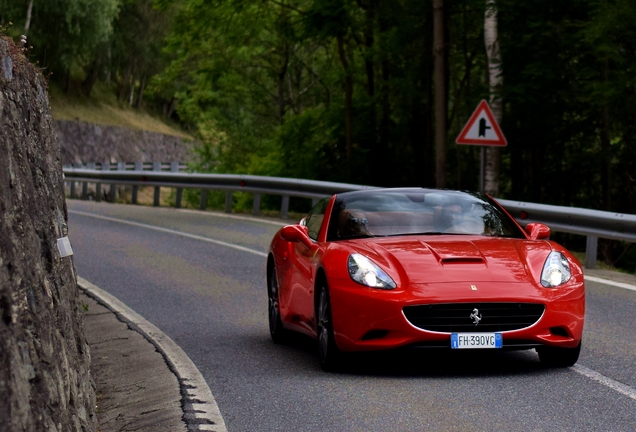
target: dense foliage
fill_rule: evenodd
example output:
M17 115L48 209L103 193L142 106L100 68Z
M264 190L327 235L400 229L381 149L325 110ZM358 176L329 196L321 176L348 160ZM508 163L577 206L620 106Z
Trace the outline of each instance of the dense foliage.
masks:
M420 1L343 0L225 1L175 0L179 10L165 50L172 63L153 83L152 91L172 88L178 102L177 113L184 122L197 125L205 137L202 164L218 170L344 181L382 185L434 185L434 133L432 59L432 4ZM521 200L633 212L636 208L633 184L636 176L633 120L636 60L633 34L636 29L636 3L628 0L560 0L555 2L498 0L500 41L502 53L504 115L502 126L510 144L503 152L501 177L502 196ZM448 53L448 186L476 190L478 177L478 148L454 145L454 139L479 100L488 98L483 27L485 0L446 1Z
M151 108L176 119L196 133L201 143L197 170L297 177L380 185L435 186L433 43L433 11L431 1L405 0L4 0L0 5L0 18L16 39L23 33L30 4L33 12L28 32L31 56L67 89L76 81L88 94L96 80L111 86L122 101ZM633 0L496 0L501 54L503 112L502 127L509 144L502 152L499 195L504 198L632 213L636 212L636 4ZM483 29L486 0L444 0L448 107L447 187L477 190L479 171L479 147L456 145L453 141L480 100L490 97Z

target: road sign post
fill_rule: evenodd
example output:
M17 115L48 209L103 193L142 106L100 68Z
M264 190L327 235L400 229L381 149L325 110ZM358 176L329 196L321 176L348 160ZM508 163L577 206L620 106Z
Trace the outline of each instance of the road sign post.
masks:
M456 140L456 143L460 145L476 145L481 146L480 153L480 177L479 186L480 192L484 192L485 160L485 146L489 146L502 147L508 144L487 102L483 99L478 105Z

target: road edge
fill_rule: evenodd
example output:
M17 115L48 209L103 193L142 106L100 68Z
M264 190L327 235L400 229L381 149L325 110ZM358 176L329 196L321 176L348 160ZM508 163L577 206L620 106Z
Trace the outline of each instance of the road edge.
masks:
M627 283L610 280L600 277L584 275L584 279L593 282L600 283L629 290L636 291L636 285L631 284Z
M189 428L193 427L201 431L227 432L226 426L217 404L208 385L200 372L183 350L168 336L118 299L107 292L79 276L77 280L78 287L89 296L117 315L119 319L125 322L134 330L138 332L153 345L164 358L169 368L176 376L179 382L182 396L183 417Z

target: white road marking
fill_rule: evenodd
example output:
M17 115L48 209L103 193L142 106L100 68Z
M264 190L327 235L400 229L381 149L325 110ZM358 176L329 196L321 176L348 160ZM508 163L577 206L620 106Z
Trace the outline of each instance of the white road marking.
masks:
M592 276L585 275L584 277L586 281L587 280L594 282L601 283L626 289L634 291L636 291L636 286L634 285L629 284L620 282L613 281Z
M238 245L210 238L196 235L150 225L106 216L98 215L81 211L73 210L69 210L70 213L118 223L144 228L161 232L177 235L188 238L194 239L227 247L257 255L263 257L267 257L267 253Z
M585 376L606 386L636 401L636 389L635 389L620 382L612 379L601 374L593 370L579 364L576 364L570 368L580 374Z
M572 368L574 371L606 386L636 401L636 389L635 389L620 382L612 379L584 366L576 363ZM636 286L630 284L608 280L592 276L585 275L584 278L590 281L604 284L618 287L634 291L636 291Z

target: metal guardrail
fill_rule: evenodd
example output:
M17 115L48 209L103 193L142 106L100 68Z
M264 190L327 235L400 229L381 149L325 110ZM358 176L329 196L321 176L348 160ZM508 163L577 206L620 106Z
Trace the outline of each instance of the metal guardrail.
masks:
M616 213L573 207L567 207L521 202L498 199L497 201L521 224L525 224L533 222L539 222L547 225L554 231L586 236L586 255L585 264L586 268L595 268L597 254L598 238L603 238L631 242L636 242L636 215Z
M110 184L109 200L114 201L116 192L115 185L132 185L132 203L137 204L138 186L150 186L155 188L154 205L159 206L160 187L176 188L175 207L180 208L182 204L182 192L184 188L201 189L200 209L206 209L208 190L226 190L225 211L229 213L232 211L232 196L235 191L254 193L253 214L260 215L261 195L282 195L281 218L288 219L289 197L308 198L315 202L324 197L341 192L373 188L368 186L300 179L230 174L205 174L177 172L174 162L172 172L159 171L159 163L155 163L155 169L151 171L141 170L139 163L135 170L126 170L124 163L119 163L119 169L112 171L109 164L103 164L99 171L90 163L87 168L64 167L66 182L70 183L70 194L72 198L78 197L76 186L78 182L82 183L82 198L86 199L88 195L87 183L96 183L95 200L100 201L102 197L101 184Z
M254 193L253 214L260 215L261 195L282 195L281 218L288 219L289 197L299 197L308 198L315 202L324 197L341 192L375 188L370 186L287 178L229 174L203 174L178 172L183 166L175 162L170 164L169 173L160 169L167 169L168 164L153 163L153 171L146 171L141 163L126 164L119 162L116 170L112 170L110 163L103 164L98 171L92 163L86 168L64 166L65 181L70 184L71 198L77 198L76 184L82 182L82 197L87 198L87 183L96 183L96 200L101 200L101 183L111 184L109 199L114 201L117 185L132 185L132 203L137 204L137 191L139 186L151 186L155 188L154 205L159 206L160 187L176 188L175 208L181 207L183 188L201 189L200 208L205 210L208 190L226 190L225 205L225 212L232 213L232 198L235 191ZM636 215L623 214L587 209L520 202L501 199L497 201L522 225L532 222L539 222L547 225L554 231L587 236L585 267L592 268L596 267L597 246L598 238L604 238L632 242L636 242ZM134 170L128 170L132 166Z
M552 230L560 232L632 242L636 242L636 215L625 214L571 207L567 207L520 202L498 199L497 201L517 220L524 223L539 222L549 225Z
M88 163L85 165L81 163L71 164L64 165L64 169L76 168L80 169L83 168L100 170L137 170L172 171L186 171L189 167L185 164L176 161L172 162L118 162L114 163L106 162L96 162Z

